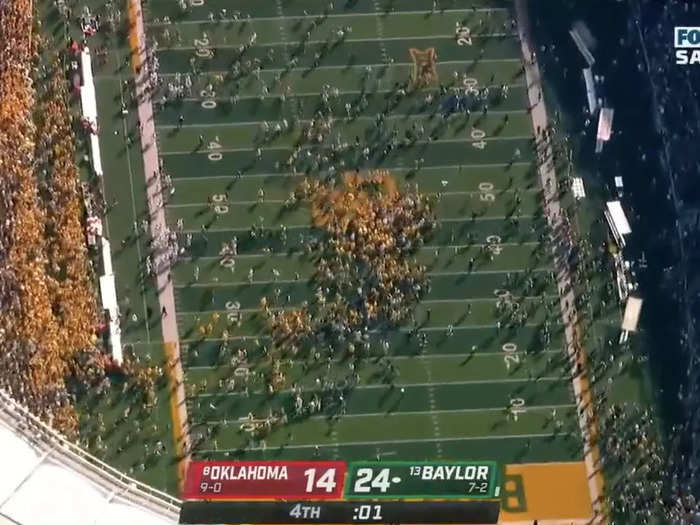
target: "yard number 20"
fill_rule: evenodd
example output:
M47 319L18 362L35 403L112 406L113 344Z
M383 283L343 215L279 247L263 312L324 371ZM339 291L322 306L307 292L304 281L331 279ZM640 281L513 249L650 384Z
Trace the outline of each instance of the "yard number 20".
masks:
M457 23L456 32L457 44L460 46L468 45L472 45L472 41L469 28L465 26L462 26Z

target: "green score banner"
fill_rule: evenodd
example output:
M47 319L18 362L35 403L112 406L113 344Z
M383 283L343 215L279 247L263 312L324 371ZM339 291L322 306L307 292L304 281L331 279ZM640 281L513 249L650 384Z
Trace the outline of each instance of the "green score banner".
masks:
M370 498L463 499L490 499L499 497L500 488L498 484L499 472L496 462L475 462L443 461L422 462L398 461L383 461L379 462L349 462L345 488L345 498Z

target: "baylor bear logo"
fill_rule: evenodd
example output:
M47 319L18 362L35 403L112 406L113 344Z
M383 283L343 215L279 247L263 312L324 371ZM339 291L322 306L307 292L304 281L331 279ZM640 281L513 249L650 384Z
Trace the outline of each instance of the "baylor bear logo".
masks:
M425 50L421 50L414 48L410 48L409 51L413 65L412 81L414 86L419 88L437 84L438 78L436 68L437 54L436 49L432 47Z

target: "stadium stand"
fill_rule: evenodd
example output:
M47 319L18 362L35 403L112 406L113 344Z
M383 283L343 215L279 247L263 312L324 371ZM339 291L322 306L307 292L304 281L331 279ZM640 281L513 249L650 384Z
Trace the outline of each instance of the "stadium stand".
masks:
M43 524L100 525L171 525L177 523L180 505L179 500L125 476L68 441L17 403L0 389L0 458L3 473L0 477L0 524L39 525Z

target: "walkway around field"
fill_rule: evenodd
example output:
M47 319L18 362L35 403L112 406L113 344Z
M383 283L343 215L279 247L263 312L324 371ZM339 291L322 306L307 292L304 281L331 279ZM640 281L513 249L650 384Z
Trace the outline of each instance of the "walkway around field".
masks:
M596 440L597 433L592 404L592 396L586 373L585 354L580 344L579 321L575 306L575 299L568 270L563 263L557 274L558 285L561 293L561 307L564 320L567 349L572 363L573 385L579 412L579 420L584 439L584 460L588 476L589 491L594 511L593 523L607 523L603 510L603 478L598 466L600 462L600 456ZM526 0L516 0L515 6L521 35L521 40L532 120L534 129L546 130L548 122L545 104L542 98L542 81L535 54L535 47L532 41ZM552 161L547 160L538 167L546 204L545 211L552 229L556 229L562 226L561 217L562 209L557 197L557 185ZM552 155L551 146L547 143L545 159L550 159Z
M150 223L151 238L155 239L167 229L161 184L159 174L159 161L152 103L148 89L148 69L146 41L140 0L130 0L128 7L130 26L130 42L136 81L136 95L138 102L138 115L141 128L141 141ZM184 382L184 375L180 357L180 347L176 318L174 292L168 259L164 258L165 264L156 266L156 283L158 292L164 347L170 386L170 402L177 461L178 480L180 488L184 482L191 451Z

